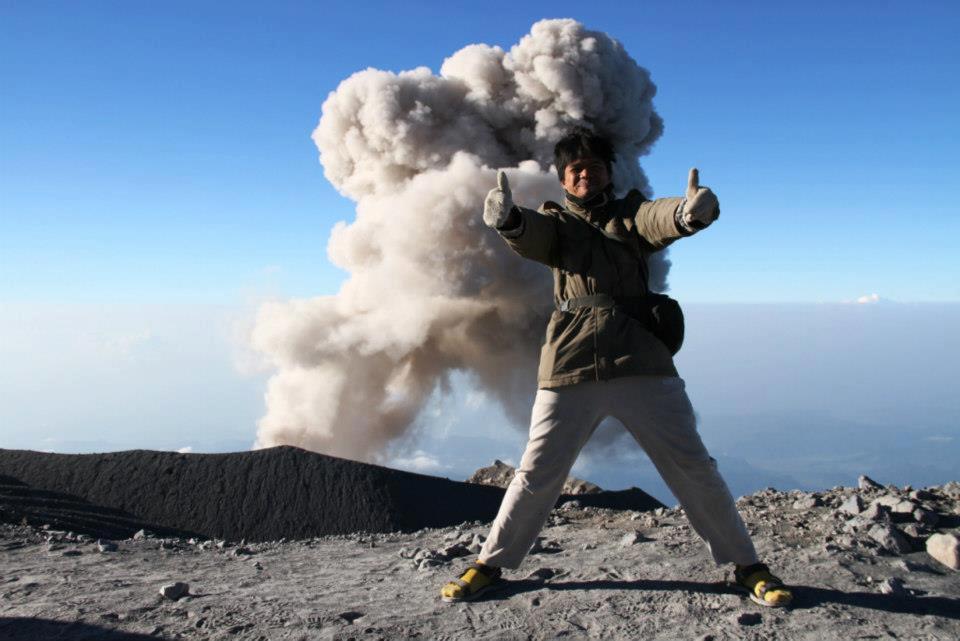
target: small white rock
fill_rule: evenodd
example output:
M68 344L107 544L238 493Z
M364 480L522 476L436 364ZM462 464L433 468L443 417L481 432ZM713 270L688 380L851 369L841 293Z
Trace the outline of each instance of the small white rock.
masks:
M889 578L879 584L879 591L884 594L896 596L909 596L909 592L904 588L904 584L902 580L898 578Z
M926 550L929 555L940 563L954 570L960 569L960 540L955 535L949 534L934 534L927 539L926 544Z
M863 504L859 496L853 494L842 503L839 509L847 514L856 515L860 514L863 510Z
M98 540L97 545L99 552L104 553L113 552L117 551L118 547L116 543L109 541Z
M158 592L167 599L177 600L188 594L189 590L189 584L182 582L174 582L174 583L161 586Z

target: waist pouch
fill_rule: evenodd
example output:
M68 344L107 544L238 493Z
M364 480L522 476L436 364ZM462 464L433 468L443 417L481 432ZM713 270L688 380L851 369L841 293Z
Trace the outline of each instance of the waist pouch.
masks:
M685 324L681 307L677 301L664 294L650 293L645 296L617 297L601 294L579 297L562 301L558 306L559 311L567 312L584 307L613 308L622 310L640 323L666 346L672 355L676 354L683 345Z

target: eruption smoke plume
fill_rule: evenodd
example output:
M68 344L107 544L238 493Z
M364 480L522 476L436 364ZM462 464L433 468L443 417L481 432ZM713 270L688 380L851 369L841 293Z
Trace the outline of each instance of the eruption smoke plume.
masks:
M531 207L563 195L552 165L553 144L573 125L585 125L611 138L618 155L612 178L619 194L634 187L650 193L638 160L662 133L662 122L652 106L655 86L619 43L572 20L542 20L508 52L482 44L467 46L445 60L438 75L423 67L397 74L368 68L349 77L326 99L314 137L326 176L340 192L357 202L355 222L336 224L327 246L330 260L351 274L336 296L265 304L259 311L252 342L278 368L267 390L267 412L259 424L257 447L287 444L352 459L375 460L386 444L404 434L434 388L454 370L468 370L519 425L526 422L535 385L538 350L553 300L549 269L516 256L480 220L484 197L496 184L496 168L506 168L516 202ZM662 258L651 265L653 289L664 289L668 262Z

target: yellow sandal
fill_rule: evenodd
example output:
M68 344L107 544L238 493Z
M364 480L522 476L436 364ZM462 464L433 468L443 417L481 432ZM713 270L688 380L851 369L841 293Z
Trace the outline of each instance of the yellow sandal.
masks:
M767 566L761 563L757 563L743 568L737 567L734 574L735 586L739 589L746 592L754 603L766 607L787 607L792 601L793 595L790 589L786 587L780 579L772 574Z
M480 564L475 562L467 568L457 579L443 586L441 590L441 597L444 602L461 602L473 600L500 584L501 569Z

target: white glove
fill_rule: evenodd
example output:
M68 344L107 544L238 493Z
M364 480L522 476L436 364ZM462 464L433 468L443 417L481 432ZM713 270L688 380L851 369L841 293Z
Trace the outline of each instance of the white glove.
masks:
M688 184L684 200L678 213L678 221L686 230L691 232L705 228L718 218L720 213L718 198L708 187L699 187L699 174L697 168L691 168L689 173Z
M504 171L500 170L497 175L498 187L490 190L486 197L484 205L483 219L486 225L495 229L503 226L514 206L507 177Z

